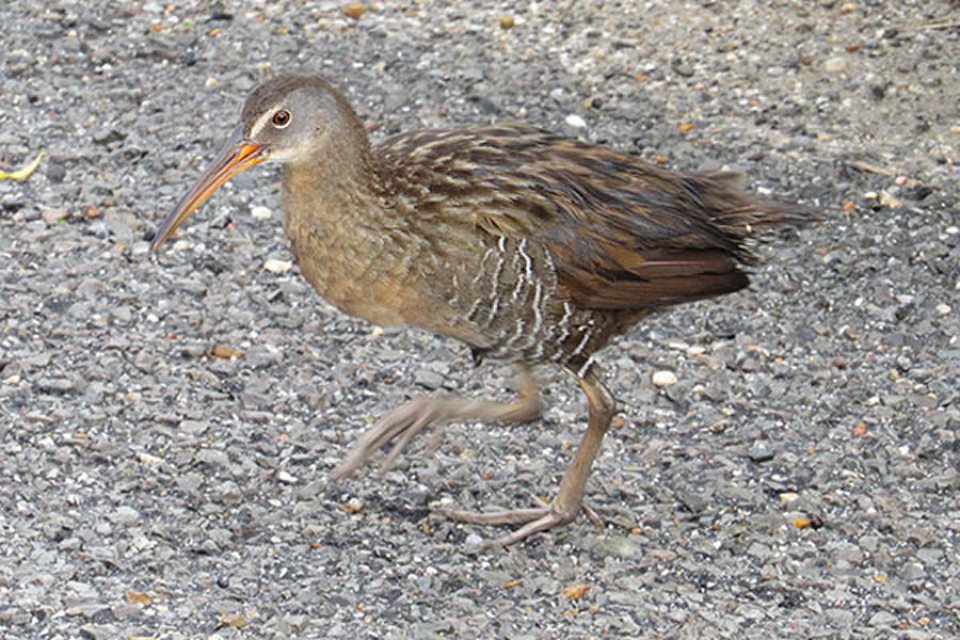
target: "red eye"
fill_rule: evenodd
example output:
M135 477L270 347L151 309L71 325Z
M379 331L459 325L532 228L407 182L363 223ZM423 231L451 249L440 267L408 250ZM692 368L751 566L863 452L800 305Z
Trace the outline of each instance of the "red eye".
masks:
M291 118L291 114L286 110L280 110L273 114L272 122L276 127L281 128L286 127L290 122Z

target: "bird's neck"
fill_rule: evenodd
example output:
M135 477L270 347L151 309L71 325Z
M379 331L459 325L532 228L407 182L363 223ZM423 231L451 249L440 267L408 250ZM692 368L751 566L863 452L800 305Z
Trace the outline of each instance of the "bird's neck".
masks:
M392 233L398 225L393 208L386 203L376 159L360 124L348 131L339 131L336 138L324 141L324 148L308 163L289 163L283 167L283 203L285 231L302 272L324 298L346 312L386 325L403 323L400 301L391 290L379 290L398 280L397 275L407 267L400 262L407 253L395 244L406 235ZM388 298L398 301L392 309Z
M379 194L379 174L366 134L358 120L348 126L329 132L306 158L285 164L283 172L283 204L287 234L295 241L297 235L310 232L337 235L358 227L373 227L367 221L372 217L374 223L382 206Z

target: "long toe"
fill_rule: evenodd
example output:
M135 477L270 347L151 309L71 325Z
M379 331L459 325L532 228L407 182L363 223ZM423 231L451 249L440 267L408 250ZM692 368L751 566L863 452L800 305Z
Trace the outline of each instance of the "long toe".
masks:
M576 517L576 511L571 515L555 511L551 509L541 517L508 534L486 542L483 545L484 548L493 548L509 546L522 541L533 535L570 522Z
M573 521L579 511L579 507L569 510L560 510L553 505L535 508L507 510L488 512L477 512L441 509L434 512L454 521L485 526L497 526L524 525L509 534L482 543L484 548L503 547L517 543L535 534Z
M441 509L433 512L456 522L488 526L522 525L539 519L552 512L549 507L509 510L489 512L476 512L461 510L453 510Z

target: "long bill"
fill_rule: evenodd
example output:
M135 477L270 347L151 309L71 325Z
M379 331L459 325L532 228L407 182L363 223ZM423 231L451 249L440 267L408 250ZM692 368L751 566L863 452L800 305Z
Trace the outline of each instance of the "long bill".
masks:
M162 243L166 241L187 218L195 211L218 189L233 177L243 171L262 162L267 159L266 147L244 139L242 127L238 127L233 133L211 165L179 202L164 221L158 231L151 245L151 251L156 251Z

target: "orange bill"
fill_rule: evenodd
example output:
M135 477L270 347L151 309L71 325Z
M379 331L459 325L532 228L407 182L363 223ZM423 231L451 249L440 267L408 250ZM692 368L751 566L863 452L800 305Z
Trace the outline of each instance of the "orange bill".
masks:
M209 168L179 202L159 228L151 245L151 251L156 251L162 243L166 241L187 218L195 211L219 188L237 174L267 159L266 147L244 140L242 128L238 128L231 136Z

